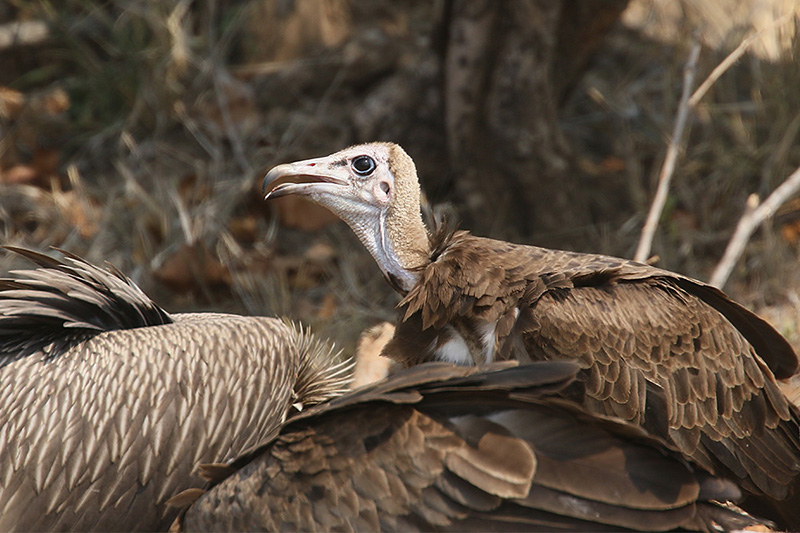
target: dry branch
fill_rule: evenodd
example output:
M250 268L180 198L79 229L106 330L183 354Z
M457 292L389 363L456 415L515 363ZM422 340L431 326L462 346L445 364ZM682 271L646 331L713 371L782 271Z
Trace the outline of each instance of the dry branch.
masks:
M655 231L668 195L669 187L677 158L680 144L689 111L689 100L700 51L700 42L695 38L684 71L682 92L677 115L672 135L659 178L658 187L645 223L639 243L635 254L634 259L642 262L646 261L649 256Z
M758 226L774 215L781 205L800 190L800 168L798 168L779 186L771 193L767 200L760 204L757 195L751 194L748 198L744 214L741 218L721 260L715 269L709 281L711 285L722 288L727 281L736 263L740 257L751 235Z
M696 38L684 71L683 90L673 133L662 168L659 178L658 188L646 220L634 259L643 262L647 261L650 252L655 231L666 201L682 135L689 109L695 107L711 87L745 52L764 32L774 29L791 20L791 13L776 19L773 24L754 33L742 41L739 46L726 57L709 75L689 98L688 94L696 68L697 59L699 54L699 43ZM730 272L724 275L726 280Z

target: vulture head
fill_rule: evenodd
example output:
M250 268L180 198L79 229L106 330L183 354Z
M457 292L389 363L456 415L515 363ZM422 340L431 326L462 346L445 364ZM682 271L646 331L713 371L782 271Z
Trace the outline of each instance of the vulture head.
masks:
M353 146L325 157L278 165L268 172L264 181L267 199L291 195L299 195L327 208L348 224L373 256L390 283L407 292L417 280L416 270L428 261L430 245L427 232L423 223L420 210L420 189L415 166L410 156L398 145L391 143L371 143Z

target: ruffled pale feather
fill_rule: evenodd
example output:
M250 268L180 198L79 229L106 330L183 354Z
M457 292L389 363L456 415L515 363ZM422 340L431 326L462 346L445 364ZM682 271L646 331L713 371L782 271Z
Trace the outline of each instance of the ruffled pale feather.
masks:
M22 253L38 262L40 269L19 272L16 280L3 282L0 292L0 338L6 365L0 368L0 530L164 530L178 512L165 501L183 489L203 486L196 472L197 465L228 460L268 438L290 414L341 394L347 387L352 365L341 360L331 347L300 328L274 318L211 314L166 314L118 271L100 269L70 255L65 263L28 251Z

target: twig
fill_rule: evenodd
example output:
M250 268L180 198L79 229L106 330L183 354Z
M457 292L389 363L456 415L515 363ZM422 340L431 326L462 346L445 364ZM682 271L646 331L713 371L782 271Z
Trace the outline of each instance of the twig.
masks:
M792 14L786 14L775 21L770 25L754 33L748 37L717 66L687 100L685 99L696 69L697 55L699 51L699 44L696 38L690 53L690 57L684 70L684 79L683 92L673 133L661 171L657 191L650 209L634 258L638 261L646 261L650 252L656 227L666 201L671 179L678 153L678 147L683 131L688 110L696 106L714 83L735 63L756 40L762 34L783 24L792 18Z
M217 1L208 2L209 15L208 39L213 47L210 57L211 63L211 76L215 95L220 112L224 128L233 149L234 158L240 169L248 179L242 181L242 192L251 187L249 179L255 171L248 161L245 152L240 133L231 117L228 98L222 85L221 77L224 76L232 82L231 76L220 66L222 62L220 58L221 54L220 45L217 37L216 18Z
M669 185L673 174L681 140L689 111L689 99L699 57L700 47L699 39L695 38L684 71L682 93L673 131L659 178L657 190L646 221L642 230L642 234L635 254L634 259L642 262L646 261L649 256L656 228L668 195Z
M764 32L774 29L783 24L792 18L793 14L789 13L782 16L766 27L754 33L742 41L737 48L730 53L720 64L715 67L706 79L695 91L689 100L689 106L695 107L714 83L729 69Z
M185 243L190 246L194 245L197 240L196 229L192 223L192 219L185 205L178 192L174 189L169 192L169 196L178 214L180 225L184 235Z
M222 155L220 151L208 137L203 134L195 119L190 115L182 101L177 101L174 106L174 111L183 124L199 144L212 159L215 164L222 159Z
M181 0L170 13L166 22L166 26L171 38L170 55L172 63L178 71L178 76L185 73L190 60L190 54L187 42L187 35L183 28L182 23L189 9L190 0Z
M95 35L102 30L98 25L98 21L91 18L76 19L59 17L60 23L55 26L52 21L38 20L20 21L0 24L0 53L18 48L33 47L46 44L60 37L57 27L67 29L71 38L83 39L88 36Z
M47 41L51 38L50 30L45 22L40 20L14 22L0 25L0 51L16 47L33 46L41 44Z
M236 127L230 113L229 102L221 82L220 77L227 74L221 74L221 68L216 65L212 67L212 78L214 90L226 133L233 149L234 157L240 169L248 179L243 181L242 184L244 190L249 189L251 185L249 179L255 172L254 168L250 165L245 154L245 151L239 131Z
M740 257L750 237L756 228L765 221L773 216L783 203L800 190L800 168L798 168L779 186L771 193L767 200L760 204L757 195L752 194L748 197L745 211L739 222L722 258L712 274L709 283L715 287L722 288L727 281L736 263Z

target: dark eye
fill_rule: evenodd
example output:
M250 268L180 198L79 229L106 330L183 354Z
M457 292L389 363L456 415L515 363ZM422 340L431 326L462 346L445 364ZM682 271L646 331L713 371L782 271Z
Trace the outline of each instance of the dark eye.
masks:
M371 157L364 155L355 158L352 162L352 166L356 173L360 175L365 176L369 174L376 168L376 163Z

